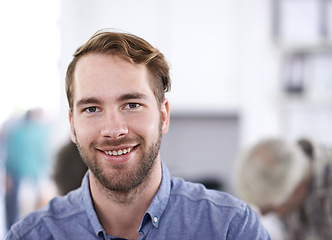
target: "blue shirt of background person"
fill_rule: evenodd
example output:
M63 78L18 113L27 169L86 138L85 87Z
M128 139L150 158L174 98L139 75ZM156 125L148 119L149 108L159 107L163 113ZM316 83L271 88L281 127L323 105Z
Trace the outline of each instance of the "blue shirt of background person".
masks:
M38 194L38 182L42 177L46 175L46 168L49 161L48 137L48 129L45 124L41 122L42 109L32 109L27 112L23 120L12 126L8 133L6 147L6 159L5 163L6 171L6 209L7 227L9 228L18 218L20 214L19 211L19 201L18 196L20 188L20 183L24 180L22 179L29 180L33 183L35 190L30 194Z

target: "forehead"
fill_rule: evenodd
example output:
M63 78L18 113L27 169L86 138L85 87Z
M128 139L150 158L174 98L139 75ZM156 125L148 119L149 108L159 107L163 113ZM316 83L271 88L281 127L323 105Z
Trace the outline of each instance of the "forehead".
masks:
M97 95L93 97L108 97L123 94L133 91L142 93L146 95L153 95L153 91L151 90L150 75L145 65L132 63L119 56L113 55L99 54L91 53L81 57L77 63L74 74L74 99L82 97L89 97L87 95Z

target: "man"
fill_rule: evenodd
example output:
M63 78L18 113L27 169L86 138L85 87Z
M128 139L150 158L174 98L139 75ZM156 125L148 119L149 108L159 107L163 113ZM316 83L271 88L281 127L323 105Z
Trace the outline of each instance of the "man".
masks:
M50 201L47 207L27 217L12 228L6 239L38 239L42 238L69 239L248 239L269 239L269 235L260 223L255 213L244 203L224 193L206 189L201 185L186 182L180 179L171 177L166 167L161 161L159 152L162 135L168 131L169 123L169 104L164 95L170 88L169 67L161 53L144 40L134 35L110 32L98 32L89 41L77 50L67 72L66 87L70 110L69 115L72 139L76 144L84 161L89 169L80 188L63 197L58 197Z
M280 226L279 230L284 234L283 238L279 237L275 239L290 239L294 240L319 239L332 239L332 213L331 208L332 199L330 183L331 173L330 174L332 156L330 151L325 148L317 147L315 150L309 141L303 139L296 144L291 144L283 139L275 138L267 138L259 142L250 149L241 157L236 170L235 185L239 196L246 201L258 207L262 217L263 224L268 223L274 213L280 221L277 225L275 220L273 224L265 225L271 234L271 238L274 239L273 235L276 226ZM272 232L270 227L274 228Z

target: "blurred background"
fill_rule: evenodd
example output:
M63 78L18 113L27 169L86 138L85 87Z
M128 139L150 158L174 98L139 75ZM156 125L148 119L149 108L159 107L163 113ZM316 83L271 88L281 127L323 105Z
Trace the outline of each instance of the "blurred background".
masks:
M54 167L59 151L69 140L68 107L64 89L65 72L75 50L99 29L112 28L129 32L144 38L164 53L171 67L172 90L167 96L171 106L171 125L169 133L164 137L162 147L162 158L173 174L190 180L214 184L218 188L232 193L231 181L233 165L238 152L266 136L282 136L291 140L306 137L316 142L332 146L332 0L139 0L70 0L55 0L51 1L35 0L25 1L21 0L7 1L1 0L0 5L0 53L0 101L4 109L0 113L1 138L0 143L0 239L6 231L5 196L6 185L15 189L15 181L7 179L9 169L5 163L10 153L23 156L34 154L31 147L19 143L41 141L39 148L34 150L43 160L34 163L36 167L22 174L33 165L12 167L14 173L19 167L23 186L15 192L20 204L18 215L24 214L42 205L59 192L54 181ZM17 132L30 118L37 111L36 130L26 130L34 133L25 141Z

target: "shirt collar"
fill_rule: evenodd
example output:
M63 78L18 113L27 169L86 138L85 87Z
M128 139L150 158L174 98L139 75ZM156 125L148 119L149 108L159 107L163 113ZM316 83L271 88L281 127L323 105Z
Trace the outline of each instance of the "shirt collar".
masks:
M96 235L97 236L99 236L101 234L105 234L105 232L99 221L98 217L94 209L94 208L90 191L89 176L89 172L88 170L84 177L82 182L81 189L82 189L83 201L88 217L89 221L90 221Z
M142 222L140 229L140 232L148 221L147 220L151 221L154 227L158 228L160 220L164 211L165 211L167 205L169 200L170 195L171 183L171 177L169 171L166 166L162 163L162 178L160 186L158 191L154 197L150 205L147 210Z

